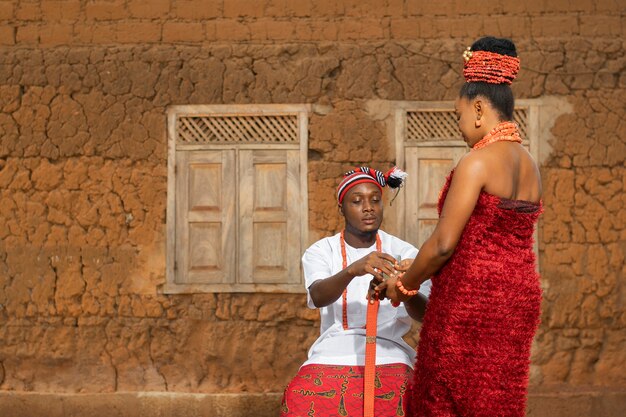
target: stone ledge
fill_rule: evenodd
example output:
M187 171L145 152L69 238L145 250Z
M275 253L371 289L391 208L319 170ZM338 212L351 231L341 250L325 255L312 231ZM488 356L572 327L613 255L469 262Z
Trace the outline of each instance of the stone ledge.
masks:
M281 397L280 393L256 394L247 393L241 394L207 394L152 392L124 392L91 394L43 393L0 391L0 415L10 417L167 417L250 417L278 416L278 410Z
M527 417L620 417L624 416L626 408L626 390L586 391L576 391L568 390L564 391L531 392L529 395L527 411Z
M97 417L198 417L278 417L281 393L253 394L249 393L237 394L203 394L152 392L126 392L91 394L39 393L7 391L0 391L0 410L3 416L18 417L80 417L84 416ZM528 404L528 417L621 417L626 409L626 391L569 391L558 392L530 393Z

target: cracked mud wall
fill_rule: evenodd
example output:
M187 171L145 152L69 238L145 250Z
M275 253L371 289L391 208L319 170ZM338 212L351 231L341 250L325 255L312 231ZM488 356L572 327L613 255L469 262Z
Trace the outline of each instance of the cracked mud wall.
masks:
M328 106L329 112L311 115L309 123L309 223L311 240L337 231L341 226L334 199L335 182L347 166L361 164L383 167L393 162L394 150L385 121L374 118L367 109L371 100L453 100L460 85L460 50L485 32L514 37L524 66L513 88L518 98L541 98L565 108L549 120L549 153L542 158L545 212L541 225L540 254L544 291L542 323L533 348L531 386L544 390L552 386L625 388L626 337L623 282L625 242L626 82L622 8L615 2L593 1L547 6L542 2L526 2L525 9L509 12L502 2L495 2L494 17L455 2L442 2L442 11L410 1L364 2L305 2L293 7L284 2L261 1L248 8L240 2L212 2L202 9L193 1L156 1L150 9L134 1L64 1L48 2L0 1L0 198L0 390L59 392L171 391L212 392L279 392L297 370L318 332L318 315L306 308L304 295L256 294L162 295L158 288L165 281L166 107L175 104L311 103Z

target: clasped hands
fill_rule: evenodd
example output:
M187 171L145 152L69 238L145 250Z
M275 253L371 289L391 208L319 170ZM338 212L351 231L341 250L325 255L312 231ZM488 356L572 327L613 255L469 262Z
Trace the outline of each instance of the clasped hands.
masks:
M372 252L358 261L349 266L349 272L354 276L361 276L370 273L373 277L368 290L367 298L371 303L376 299L382 299L386 298L390 299L393 305L397 306L402 302L409 300L411 297L404 294L398 290L396 283L411 266L413 259L405 259L399 262L389 254L378 252Z

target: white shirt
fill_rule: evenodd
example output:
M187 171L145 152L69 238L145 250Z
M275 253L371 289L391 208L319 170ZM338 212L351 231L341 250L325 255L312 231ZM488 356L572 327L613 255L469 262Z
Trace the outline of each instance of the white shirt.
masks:
M353 279L347 287L347 302L348 330L344 330L342 317L343 307L343 296L330 305L320 308L321 322L320 336L314 343L308 353L308 359L303 365L314 364L337 365L352 365L363 366L365 361L365 329L367 305L366 295L373 275L367 274ZM402 338L410 329L412 320L409 316L403 304L396 308L392 306L388 299L380 301L377 323L377 339L376 364L404 363L412 367L415 359L415 351ZM313 282L333 276L343 269L340 240L340 234L319 240L306 250L302 259L309 308L315 308L309 293L309 288ZM379 230L382 251L394 257L415 258L418 250L410 244ZM346 243L347 266L376 250L376 243L368 248L354 248ZM420 286L419 292L429 297L431 284L429 279Z

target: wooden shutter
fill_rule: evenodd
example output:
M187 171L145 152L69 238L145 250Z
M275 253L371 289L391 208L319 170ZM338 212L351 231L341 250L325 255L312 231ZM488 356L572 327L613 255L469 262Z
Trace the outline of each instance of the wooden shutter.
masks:
M405 160L408 176L405 195L406 207L405 211L407 218L405 239L419 248L432 233L437 223L438 216L437 209L438 198L441 189L449 172L455 167L459 160L467 151L467 146L437 146L421 147L414 146L405 148Z
M235 206L236 202L235 163L235 150L207 151L180 151L176 153L177 174L176 179L176 245L175 284L209 284L230 283L234 278L236 259L235 232Z
M307 183L308 115L313 108L307 104L280 104L252 105L177 105L168 107L168 177L166 279L163 291L167 293L238 292L280 292L301 293L305 291L300 268L301 253L308 241Z
M244 237L240 242L239 282L253 284L296 284L301 282L299 265L301 253L300 225L300 150L239 150L239 169L240 177L239 184L240 236Z
M397 160L404 164L409 175L404 196L404 204L402 209L396 209L399 217L404 220L404 225L400 224L397 230L407 241L419 247L432 233L438 221L437 205L440 192L450 171L455 167L459 160L469 149L461 139L454 110L454 102L406 102L395 111L395 125ZM530 150L533 156L537 157L537 110L530 101L520 100L514 112L514 120L519 124L525 147ZM534 139L529 141L527 135Z

